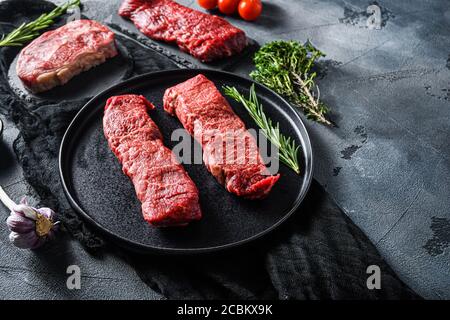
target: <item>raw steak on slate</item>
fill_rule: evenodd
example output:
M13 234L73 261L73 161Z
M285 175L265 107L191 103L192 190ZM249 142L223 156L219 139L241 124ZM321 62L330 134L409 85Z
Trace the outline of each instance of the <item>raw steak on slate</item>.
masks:
M26 46L20 53L16 68L17 75L26 87L34 92L39 92L46 91L56 86L65 84L76 75L93 67L102 63L107 59L117 55L114 33L110 31L107 27L95 21L89 20L75 20L55 30L46 32Z
M242 51L247 45L247 39L245 33L232 25L224 19L217 16L204 13L181 5L171 0L125 0L122 4L119 10L119 15L132 21L141 32L153 39L177 44L181 50L185 51L202 61L207 62L234 55Z

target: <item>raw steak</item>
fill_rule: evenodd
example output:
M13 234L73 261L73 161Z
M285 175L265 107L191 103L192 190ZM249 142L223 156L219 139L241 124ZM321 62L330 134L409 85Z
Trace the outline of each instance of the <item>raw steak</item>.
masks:
M18 76L26 87L34 92L40 92L48 90L56 86L65 84L74 76L95 66L102 63L107 59L117 55L113 32L103 25L95 21L89 20L76 20L65 25L55 30L46 32L26 46L20 53L17 64L16 71Z
M217 16L206 14L183 6L171 0L125 0L122 4L119 10L119 14L125 18L131 19L138 29L143 33L152 39L176 43L182 50L187 52L198 59L206 62L230 56L241 52L247 45L247 39L245 33L241 30L233 26L224 19Z
M103 121L104 132L111 149L122 164L123 171L133 182L138 199L142 202L142 212L145 220L154 226L180 226L201 218L201 213L197 188L184 169L178 162L172 151L163 145L162 136L156 124L152 121L147 113L147 109L154 109L153 105L142 96L134 95L123 95L109 98L106 103Z
M263 162L254 138L246 129L244 123L233 111L231 107L212 82L201 74L166 90L164 97L164 109L172 115L176 115L188 132L203 146L203 160L207 168L215 177L230 192L251 199L258 199L267 196L274 184L279 179L279 175L271 176Z

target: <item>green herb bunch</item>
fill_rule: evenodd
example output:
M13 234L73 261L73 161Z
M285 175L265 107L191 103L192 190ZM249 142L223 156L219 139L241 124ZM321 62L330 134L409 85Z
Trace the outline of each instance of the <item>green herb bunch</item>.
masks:
M29 41L40 35L40 31L47 28L54 23L54 20L66 12L70 7L79 6L80 4L80 0L71 0L62 5L57 7L49 13L43 13L40 17L33 21L28 23L24 23L16 29L7 35L3 35L0 41L0 47L5 46L22 46Z
M331 125L331 122L324 116L329 112L329 108L325 104L320 101L320 91L314 80L317 74L311 70L318 58L326 56L322 52L315 48L309 41L303 45L295 41L280 41L271 42L266 44L257 51L253 59L256 69L249 74L255 80L267 86L278 93L285 96L291 103L302 108L308 118L324 124Z
M235 87L223 86L224 94L242 104L256 123L262 130L267 139L278 148L278 158L298 174L300 173L300 166L298 156L298 151L301 146L297 146L295 140L285 136L280 132L279 123L273 124L272 120L265 115L263 108L257 97L254 85L252 85L250 89L250 93L248 98L244 97Z

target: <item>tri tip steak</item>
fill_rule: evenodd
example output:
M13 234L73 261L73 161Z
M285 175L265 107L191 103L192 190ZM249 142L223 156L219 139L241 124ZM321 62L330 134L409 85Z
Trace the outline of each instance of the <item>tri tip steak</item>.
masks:
M207 168L219 182L231 193L251 199L259 199L267 196L278 179L280 175L270 175L260 155L255 139L247 130L241 119L236 115L227 101L221 94L213 83L203 75L199 75L166 90L164 96L164 109L172 115L176 115L188 132L202 145L203 153L203 160Z
M188 224L191 220L197 220L201 218L201 212L199 204L199 196L197 188L171 150L163 145L162 136L156 124L152 121L147 113L148 109L154 109L153 105L142 96L134 95L123 95L109 98L106 103L103 120L104 133L108 141L109 146L122 165L123 172L132 179L138 199L142 202L142 212L145 220L154 226L180 226Z
M16 71L19 78L28 89L34 92L41 92L46 91L56 86L65 84L76 75L93 67L102 63L107 59L117 55L114 33L110 31L107 27L95 21L89 20L75 20L57 29L43 33L42 35L34 40L21 51L17 62Z
M177 44L181 50L185 51L200 60L206 62L222 58L231 56L240 52L247 46L247 39L244 31L235 27L224 19L214 15L206 14L190 8L181 5L171 0L124 0L119 10L119 15L132 21L141 32L153 39Z

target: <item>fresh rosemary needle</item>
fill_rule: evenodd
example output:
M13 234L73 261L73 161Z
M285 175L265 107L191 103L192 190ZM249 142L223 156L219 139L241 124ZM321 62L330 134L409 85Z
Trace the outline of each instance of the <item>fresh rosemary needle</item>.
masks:
M317 49L309 42L303 45L295 41L285 41L281 40L267 43L257 51L253 59L256 69L249 74L255 80L267 86L273 90L286 97L289 101L303 110L308 118L327 125L333 125L326 117L329 109L320 99L320 92L318 87L314 81L316 74L312 69L317 59L325 55Z
M80 0L71 0L62 5L57 7L49 13L43 13L40 17L33 21L28 23L24 23L16 29L10 33L1 37L0 42L0 47L5 46L22 46L31 40L40 35L40 31L48 27L54 23L54 20L63 14L71 7L80 5Z
M264 112L262 104L258 100L255 89L254 84L250 88L249 98L245 98L235 87L225 86L223 87L225 95L242 104L256 123L262 130L267 139L278 148L278 156L280 160L298 174L300 173L300 168L298 156L298 151L300 148L291 137L287 137L280 133L279 123L274 124L270 118L268 118Z

